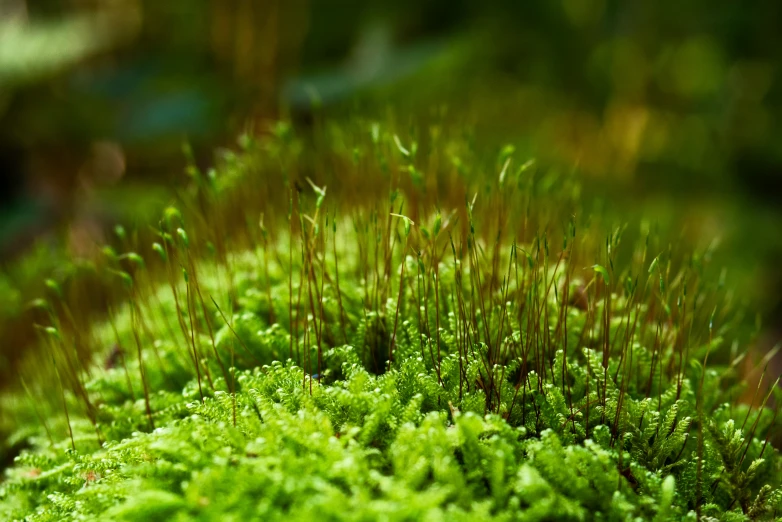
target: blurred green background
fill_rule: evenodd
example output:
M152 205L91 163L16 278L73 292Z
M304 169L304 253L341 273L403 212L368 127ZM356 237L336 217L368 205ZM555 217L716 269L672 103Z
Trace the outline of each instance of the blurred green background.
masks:
M0 0L0 296L3 369L32 335L24 317L26 301L42 293L43 278L58 273L58 258L92 256L115 224L145 222L183 179L182 142L192 142L198 163L209 166L215 147L232 146L239 132L263 132L275 118L287 117L305 127L314 117L347 118L356 113L383 114L388 109L423 124L435 113L463 124L478 147L494 150L504 142L544 164L579 170L589 191L621 209L641 209L660 220L679 223L684 234L707 241L720 237L725 264L742 294L764 319L766 347L782 336L782 191L778 188L782 165L782 59L782 2L759 0L749 6L740 2L568 0L474 2L465 0L412 1L217 0Z

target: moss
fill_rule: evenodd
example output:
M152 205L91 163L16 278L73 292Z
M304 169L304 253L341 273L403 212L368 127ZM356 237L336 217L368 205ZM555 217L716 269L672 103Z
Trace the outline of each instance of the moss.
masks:
M516 158L509 146L487 161L454 131L431 130L427 147L376 124L357 122L354 126L320 129L308 141L286 126L258 141L244 139L242 151L225 155L217 170L203 175L191 164L192 186L178 208L167 208L155 232L156 249L122 240L94 264L125 304L81 332L68 317L80 312L61 287L75 283L52 281L48 302L39 302L41 348L23 373L26 392L4 394L3 419L29 447L19 455L0 486L0 518L11 520L236 520L311 519L682 520L770 520L782 513L781 459L768 440L776 419L766 404L775 387L762 382L753 408L734 401L740 381L736 346L747 346L742 313L710 264L711 248L673 247L668 234L632 216L619 222L597 202L581 196L579 180Z

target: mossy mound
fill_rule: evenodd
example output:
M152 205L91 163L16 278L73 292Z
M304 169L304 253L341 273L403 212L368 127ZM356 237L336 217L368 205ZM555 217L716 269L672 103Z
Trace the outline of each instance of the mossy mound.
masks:
M576 181L533 172L528 161L512 167L513 149L502 149L490 182L467 171L460 141L447 141L425 152L372 124L364 135L373 153L360 156L345 130L331 130L318 158L352 168L291 176L287 182L262 180L271 163L306 172L318 162L302 159L301 145L279 134L204 177L194 169L193 214L167 208L146 263L140 254L107 249L99 270L120 282L127 303L87 333L68 328L70 309L57 282L51 282L53 300L40 303L42 350L25 379L26 393L5 395L3 404L16 431L10 442L29 441L0 486L0 518L11 520L660 520L774 520L782 511L782 459L769 442L776 414L765 405L776 386L759 393L760 408L736 404L742 316L709 264L711 250L680 255L664 236L641 222L633 232L584 207ZM266 208L267 224L248 225L233 246L227 239L238 228L223 225L237 195L259 185L266 194L279 182L289 188ZM363 192L353 197L344 185L354 180ZM437 167L446 150L452 167ZM228 204L197 205L212 197Z

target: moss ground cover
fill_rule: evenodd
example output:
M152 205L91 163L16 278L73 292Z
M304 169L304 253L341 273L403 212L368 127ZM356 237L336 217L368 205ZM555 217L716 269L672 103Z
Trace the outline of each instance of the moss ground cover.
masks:
M318 123L306 138L284 123L260 139L242 138L236 152L223 152L216 168L203 173L191 162L191 184L157 222L118 236L88 268L117 294L89 329L81 329L73 279L49 280L47 296L35 302L41 345L22 368L19 391L3 395L2 423L12 433L6 445L21 450L0 484L0 518L11 520L477 520L773 520L782 515L782 461L771 441L777 420L778 383L762 369L752 406L736 402L745 387L738 369L751 339L740 300L716 265L714 243L689 248L673 230L637 216L616 216L604 202L585 196L577 176L537 165L508 146L492 151L476 149L463 129L437 125L404 129L392 122L357 121L347 126Z

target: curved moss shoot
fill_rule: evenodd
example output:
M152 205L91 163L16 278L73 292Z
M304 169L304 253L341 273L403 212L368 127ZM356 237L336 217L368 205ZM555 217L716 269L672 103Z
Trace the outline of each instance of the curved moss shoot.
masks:
M102 282L104 313L89 312L76 278L48 283L49 295L33 304L42 344L21 369L21 387L2 396L2 424L11 431L6 447L20 450L0 485L0 517L4 520L459 520L773 520L782 514L782 460L770 441L777 425L778 379L761 378L752 406L735 401L743 386L738 367L750 342L736 298L711 264L712 248L688 250L674 235L633 216L615 216L599 201L583 196L578 178L543 169L506 146L496 155L481 152L460 129L438 126L406 132L372 122L325 126L304 137L282 122L262 139L241 138L239 151L222 153L216 169L204 174L190 164L191 185L157 222L128 235L124 228L91 267ZM93 328L81 330L79 314L92 313Z

